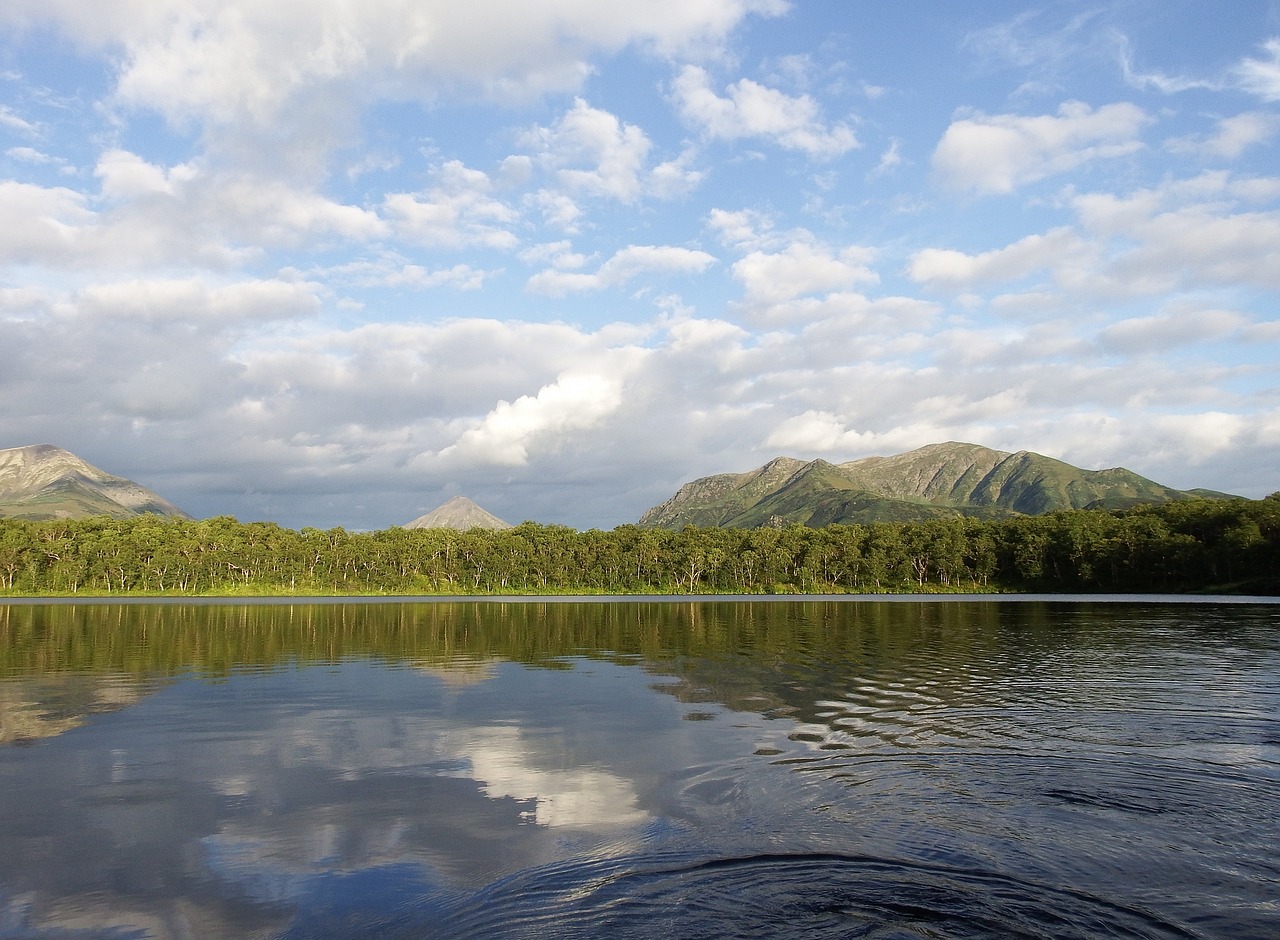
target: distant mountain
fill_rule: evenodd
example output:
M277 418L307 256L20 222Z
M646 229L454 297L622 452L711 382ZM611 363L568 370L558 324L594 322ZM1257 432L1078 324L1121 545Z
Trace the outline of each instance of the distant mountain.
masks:
M0 516L33 520L75 518L99 515L121 518L150 514L183 518L191 517L154 492L130 480L109 474L67 451L49 444L40 444L0 450Z
M501 530L513 527L509 524L488 512L466 497L456 496L437 508L404 525L405 529L438 528L452 529L466 531L474 528L494 530Z
M1025 450L1011 454L969 443L932 444L897 456L867 458L840 464L780 457L746 473L709 476L684 485L673 497L647 511L638 522L642 527L679 528L687 525L747 527L796 523L812 526L880 521L919 521L934 518L964 516L994 518L1080 508L1125 508L1132 505L1198 497L1229 498L1227 494L1206 490L1181 491L1169 488L1121 468L1092 471Z

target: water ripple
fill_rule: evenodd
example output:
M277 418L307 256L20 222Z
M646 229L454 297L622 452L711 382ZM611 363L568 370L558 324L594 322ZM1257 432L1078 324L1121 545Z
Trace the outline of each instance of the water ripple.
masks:
M430 935L502 937L533 936L547 937L816 938L1092 938L1100 936L1157 940L1200 937L1194 929L1143 910L1065 886L1048 885L998 872L882 858L824 854L766 854L698 859L678 856L612 859L546 867L502 882L450 910L432 910ZM412 914L388 932L390 936L422 935L426 925Z

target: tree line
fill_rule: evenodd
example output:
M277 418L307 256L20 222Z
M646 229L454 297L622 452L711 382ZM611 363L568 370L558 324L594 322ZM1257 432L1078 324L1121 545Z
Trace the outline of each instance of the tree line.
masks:
M307 528L295 531L267 522L242 523L229 516L184 521L155 516L38 521L0 519L0 595L488 594L772 594L1036 591L1048 592L1229 590L1280 594L1280 492L1262 500L1185 500L1121 511L1075 510L997 520L958 518L913 522L745 529L694 526L675 531L626 525L605 532L531 523L500 531L393 528L370 532Z

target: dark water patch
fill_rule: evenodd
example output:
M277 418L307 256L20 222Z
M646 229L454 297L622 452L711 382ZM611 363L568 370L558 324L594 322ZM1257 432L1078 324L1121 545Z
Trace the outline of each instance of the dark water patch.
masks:
M412 913L384 928L389 936L559 937L804 938L1061 938L1195 938L1199 932L1144 909L1122 905L1084 891L1034 882L1011 874L895 860L831 854L772 854L704 859L669 858L613 859L543 869L502 882L457 906Z

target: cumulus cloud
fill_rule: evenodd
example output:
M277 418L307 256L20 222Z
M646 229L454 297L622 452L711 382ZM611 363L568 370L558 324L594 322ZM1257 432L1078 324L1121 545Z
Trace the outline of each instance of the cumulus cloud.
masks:
M1199 285L1253 285L1274 290L1280 283L1276 265L1280 263L1280 210L1240 209L1232 204L1247 200L1254 187L1240 185L1224 174L1205 174L1192 180L1171 182L1155 189L1137 191L1124 197L1101 193L1079 195L1073 202L1083 227L1093 234L1113 239L1115 245L1108 264L1094 273L1094 288L1122 293L1154 293Z
M584 259L571 254L557 256L562 267L544 270L532 276L525 285L530 292L559 297L572 293L621 286L642 274L687 275L702 273L717 262L715 257L703 251L671 246L628 246L614 254L593 273L564 270L567 266L578 267Z
M1003 248L976 254L970 254L955 250L930 248L915 253L909 261L908 272L913 280L935 287L968 288L983 283L1016 281L1041 270L1052 269L1062 265L1069 257L1087 250L1079 235L1069 228L1060 228L1041 235L1031 235Z
M174 195L175 188L195 178L199 171L191 164L183 164L168 169L152 164L135 154L121 149L111 149L100 155L94 174L101 180L102 195L109 199L125 199L157 194Z
M830 125L823 122L820 105L808 95L792 96L745 78L728 86L724 98L717 94L705 69L689 64L683 68L673 83L673 98L684 119L709 137L730 140L749 138L766 139L785 149L800 151L820 160L834 158L858 147L859 143L853 130L843 122Z
M877 274L868 266L874 254L867 248L852 246L837 250L815 244L797 242L778 252L752 251L733 265L732 274L745 288L744 302L750 305L778 305L803 295L824 293L849 289L860 283L873 284L879 280Z
M552 126L535 128L525 135L524 142L537 150L539 162L553 170L560 183L568 189L631 202L641 193L642 173L652 144L640 127L621 123L613 114L589 106L584 100L577 99L573 107Z
M383 212L399 235L410 242L437 247L479 246L498 249L512 249L519 241L512 229L519 216L517 211L493 195L493 184L487 174L467 167L459 161L447 161L436 173L436 184L421 193L393 193L384 198Z
M89 9L71 0L13 0L0 15L0 21L52 23L83 45L124 48L117 93L124 102L152 108L179 122L189 117L220 123L247 120L266 125L276 120L302 89L341 83L348 92L360 84L384 94L428 97L456 84L504 101L577 88L589 72L589 55L616 51L633 44L667 54L695 46L714 48L746 15L777 15L787 8L781 0L715 0L691 4L682 0L658 0L625 8L603 7L588 0L553 0L514 6L501 0L479 0L465 5L411 0L378 0L354 5L340 1L253 3L246 0L219 0L196 7L174 0L140 4L122 0L108 0Z
M567 435L594 427L617 409L622 399L623 380L621 375L584 372L565 373L533 395L522 396L512 401L501 401L474 427L467 429L456 442L444 448L435 456L436 460L506 466L521 466L528 462L531 450L541 445L562 446Z
M19 264L46 261L62 261L74 259L82 242L84 229L93 223L95 216L85 196L69 188L59 187L50 188L11 180L0 180L0 263Z
M780 448L786 451L807 454L825 454L835 452L855 452L861 449L873 436L846 429L840 418L831 412L819 410L810 410L782 421L767 437L764 442L766 446Z
M1080 193L1070 199L1076 221L986 252L970 253L948 248L925 248L911 254L906 273L915 281L934 289L960 291L991 289L1020 292L1001 301L1002 306L1020 306L1019 294L1029 288L1022 281L1040 275L1077 298L1117 300L1213 286L1251 286L1275 290L1280 213L1266 206L1280 196L1280 191L1258 178L1237 179L1223 173L1208 173L1186 180L1172 180L1159 187L1118 196L1110 193ZM1040 306L1053 305L1039 283L1026 300Z
M1080 102L1068 102L1061 105L1056 115L1027 116L974 114L951 123L933 153L933 168L942 184L950 188L990 193L1009 193L1025 184L1071 170L1087 162L1132 154L1143 147L1139 134L1151 120L1139 107L1124 102L1094 109Z
M165 168L121 149L104 152L94 171L100 185L96 194L61 186L53 187L0 179L0 263L86 268L143 269L153 265L190 264L226 272L263 248L293 245L304 239L330 237L361 242L387 234L389 226L371 210L346 204L269 177L204 173L189 163Z
M774 220L760 210L750 209L731 211L714 207L707 218L707 225L725 245L741 250L756 250L779 247L786 242L787 236L774 230Z
M701 183L704 174L694 166L697 154L689 147L674 157L654 164L649 160L653 146L647 134L637 125L625 123L608 111L595 108L581 98L552 125L534 127L521 135L520 142L531 154L517 157L548 172L552 184L530 197L549 221L571 231L582 213L576 199L600 199L632 204L642 198L670 199L689 193Z

